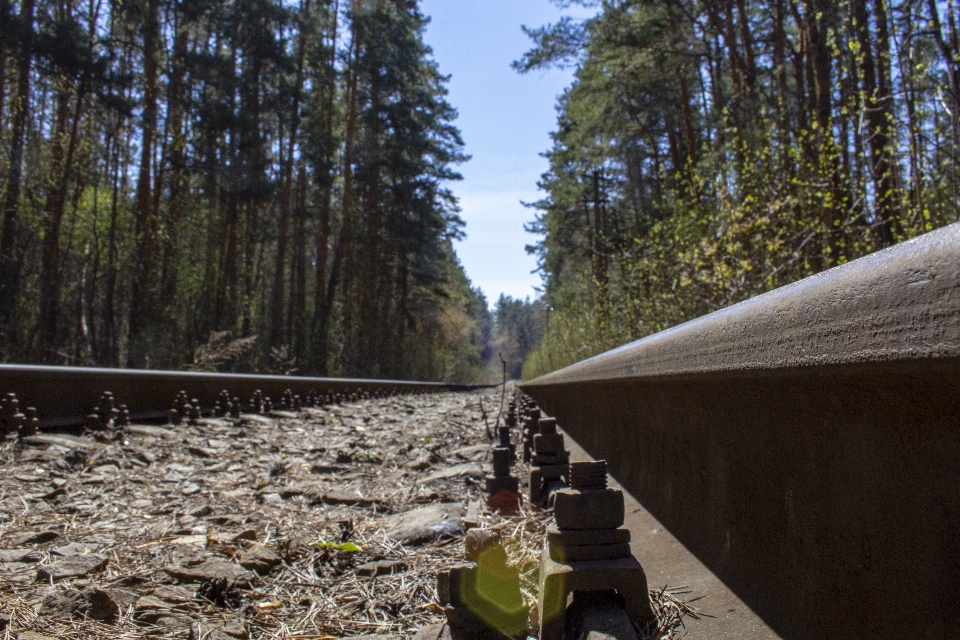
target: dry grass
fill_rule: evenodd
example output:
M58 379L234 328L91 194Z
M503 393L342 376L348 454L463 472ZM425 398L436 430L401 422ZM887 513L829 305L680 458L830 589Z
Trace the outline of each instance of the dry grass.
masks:
M481 478L471 474L423 484L424 475L457 463L488 461L489 452L454 453L486 443L481 400L486 409L497 406L499 391L368 400L294 414L205 421L199 426L175 428L176 436L146 437L127 435L125 440L94 443L81 455L54 447L45 451L8 442L0 445L0 461L9 472L0 479L0 548L6 549L17 532L54 529L61 535L56 541L38 546L40 564L0 563L0 628L6 640L28 631L50 637L85 640L108 638L191 638L196 640L327 638L363 635L409 636L423 626L443 620L436 594L436 571L463 562L463 545L458 541L437 541L417 546L401 544L390 537L383 517L434 503L482 499ZM244 530L256 532L256 543L277 551L284 562L268 574L231 586L234 599L219 606L195 593L197 585L179 585L161 569L215 558L235 562L253 542L234 539ZM520 569L523 596L531 605L537 598L537 570L550 514L530 509L511 516L482 512L480 525L500 530L510 560ZM95 585L116 594L123 610L110 624L88 620L59 620L38 613L50 594ZM51 548L72 541L92 544L111 560L103 573L47 586L35 581L37 566L55 561ZM685 618L698 613L680 599L689 592L667 588L650 592L660 624L643 638L678 638ZM376 560L403 562L405 570L373 578L358 575L357 566ZM365 505L325 504L316 497L331 491L353 491L375 501ZM149 597L179 586L188 587L189 597L156 602L145 609ZM315 546L318 540L354 542L362 550L354 553ZM56 482L65 490L51 497ZM309 484L303 495L291 489Z

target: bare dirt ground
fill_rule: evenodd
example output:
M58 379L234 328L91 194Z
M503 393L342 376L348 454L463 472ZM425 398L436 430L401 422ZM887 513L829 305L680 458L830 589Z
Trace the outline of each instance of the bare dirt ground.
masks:
M21 640L164 637L219 640L242 638L338 638L364 635L408 636L421 627L444 619L437 604L435 572L463 561L461 518L469 501L482 499L500 390L367 399L316 409L206 420L192 426L133 425L114 435L97 437L41 436L28 445L10 439L0 446L0 634ZM549 514L523 511L512 517L483 512L481 525L500 529L511 561L520 568L525 599L535 602L537 563ZM684 608L669 592L661 592L658 606L663 615L663 637L672 637ZM517 465L514 472L523 479L527 470Z

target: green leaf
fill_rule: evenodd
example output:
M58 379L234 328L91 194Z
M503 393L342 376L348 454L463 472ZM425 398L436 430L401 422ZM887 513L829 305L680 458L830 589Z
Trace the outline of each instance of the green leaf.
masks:
M352 542L338 543L330 541L324 541L320 540L313 544L319 548L329 548L350 553L354 553L362 551L362 547Z

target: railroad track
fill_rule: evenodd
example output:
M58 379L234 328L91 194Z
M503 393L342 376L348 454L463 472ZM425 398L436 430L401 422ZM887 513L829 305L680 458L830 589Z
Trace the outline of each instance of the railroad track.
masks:
M171 371L16 365L0 365L0 392L16 394L21 410L30 407L36 408L40 429L84 425L105 391L111 392L117 405L126 405L133 420L155 420L165 418L175 399L181 391L186 391L189 400L197 399L205 415L210 415L222 391L226 390L232 398L239 397L245 405L257 390L278 402L288 390L306 400L309 395L328 398L388 394L468 390L476 387L458 384L408 381L306 377Z
M531 398L498 432L500 449L528 452L531 466L516 473L495 453L487 487L529 493L524 503L550 507L552 496L622 489L629 552L659 584L688 585L707 594L716 617L701 619L690 637L730 638L887 637L905 636L960 637L960 558L955 549L960 507L960 225L954 225L520 385ZM442 384L181 373L0 366L0 390L16 391L23 407L33 403L44 425L76 424L108 389L136 415L161 417L182 388L203 407L214 407L223 389L246 404L257 389L274 399L323 395L323 402L403 391L415 393L460 389ZM590 529L607 531L584 543L577 526L561 527L542 552L540 579L577 554L613 553L623 560L623 538L612 521ZM448 592L447 621L456 627L473 624ZM603 619L608 601L588 602L578 612L581 621ZM601 488L597 468L570 465L606 459L613 487ZM445 638L442 625L426 627L421 640ZM487 503L492 513L512 503L502 497ZM464 524L485 522L475 509L464 516ZM634 622L647 615L626 601ZM460 580L465 575L450 573L437 587ZM588 504L569 513L594 513ZM546 629L541 601L539 631ZM516 431L526 425L526 436L519 441Z
M712 638L960 637L960 556L954 548L960 521L960 223L942 229L520 385L590 457L607 459L611 474L638 503L631 529L665 527L689 554L672 555L668 544L633 545L638 555L666 581L708 580L712 574L735 595L723 620L707 621L702 631ZM743 613L754 611L764 624Z

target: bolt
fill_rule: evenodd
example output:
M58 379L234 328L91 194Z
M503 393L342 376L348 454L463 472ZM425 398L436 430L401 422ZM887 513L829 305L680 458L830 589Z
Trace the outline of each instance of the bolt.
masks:
M116 421L116 426L120 427L124 427L129 426L130 422L130 412L126 404L119 405L119 410L118 415Z
M33 436L38 433L38 426L37 411L35 407L27 407L25 419L19 428L18 438Z
M557 427L555 418L541 418L538 423L539 433L544 434L553 434L557 433Z
M473 529L467 533L465 540L465 558L470 561L479 563L482 559L486 560L495 556L501 563L506 562L507 558L505 552L502 548L501 538L499 532L495 530L485 529Z
M511 440L510 427L508 426L506 427L499 427L498 429L499 443L500 447L504 447L511 448Z
M604 490L607 486L607 465L605 460L598 461L588 461L574 462L570 463L570 480L571 488L582 491L599 490Z
M504 476L509 475L512 456L509 449L505 447L498 447L493 450L493 468L495 476Z

